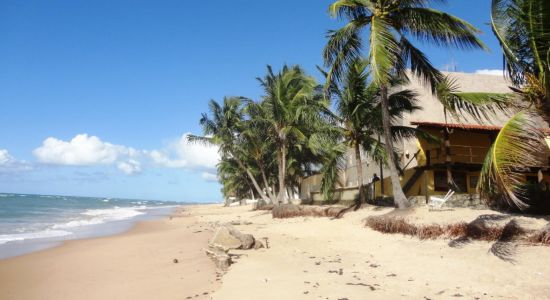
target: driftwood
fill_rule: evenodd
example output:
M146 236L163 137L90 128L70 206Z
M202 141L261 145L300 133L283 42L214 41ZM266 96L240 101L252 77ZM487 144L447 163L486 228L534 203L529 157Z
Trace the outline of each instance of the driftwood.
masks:
M341 211L346 209L345 207L335 206L321 206L299 205L285 204L287 205L282 205L274 206L272 210L272 214L273 218L282 218L305 217L329 217L336 218L341 216Z

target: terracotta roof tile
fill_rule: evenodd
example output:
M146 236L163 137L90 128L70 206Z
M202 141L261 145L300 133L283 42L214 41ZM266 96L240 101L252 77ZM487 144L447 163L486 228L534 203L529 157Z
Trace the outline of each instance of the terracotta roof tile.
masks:
M497 126L484 125L474 124L460 124L446 123L430 122L412 121L411 124L412 125L431 127L444 128L451 128L467 130L480 131L499 131L503 127Z

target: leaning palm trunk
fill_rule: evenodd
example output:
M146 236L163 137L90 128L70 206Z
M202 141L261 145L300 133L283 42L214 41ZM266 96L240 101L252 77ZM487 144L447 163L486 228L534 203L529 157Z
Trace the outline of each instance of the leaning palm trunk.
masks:
M246 172L250 179L253 184L254 188L256 189L263 201L267 203L271 203L271 200L265 195L257 182L255 178L248 168L246 168L242 161L234 156L239 166L242 170Z
M361 157L360 152L360 145L356 143L354 149L355 147L356 164L357 176L359 192L359 203L364 203L366 202L366 198L363 186L364 185L363 178L363 174Z
M262 178L266 192L268 195L270 199L270 202L268 203L271 203L275 201L275 197L272 191L270 191L270 190L267 178L262 164L260 162L260 170Z
M395 206L400 209L405 209L410 207L411 205L403 192L399 178L394 155L393 144L392 138L390 130L389 109L388 93L387 86L381 86L382 119L385 143L385 149L389 159L390 179L391 177L392 188Z

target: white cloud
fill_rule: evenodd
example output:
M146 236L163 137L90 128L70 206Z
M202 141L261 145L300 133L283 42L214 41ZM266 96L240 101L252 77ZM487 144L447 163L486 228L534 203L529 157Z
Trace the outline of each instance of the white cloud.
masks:
M14 158L9 154L8 150L4 149L0 149L0 165L7 165L9 162L14 160Z
M127 160L129 161L124 161L120 162L117 164L117 168L123 172L128 175L136 174L141 172L141 164L139 161L132 159Z
M495 69L479 69L481 70L476 70L475 73L476 74L492 75L499 76L503 76L503 70Z
M213 170L220 159L217 147L191 143L187 142L188 133L184 134L178 139L169 144L166 149L158 150L154 150L148 153L155 164L170 168L180 168L192 170Z
M9 154L8 150L4 149L0 149L0 173L11 173L16 172L27 171L32 169L32 167L28 162L20 160L15 159L14 157Z
M69 141L65 141L52 137L47 138L40 147L34 150L33 153L40 162L51 164L80 166L84 165L107 164L111 164L123 157L131 157L136 156L138 152L134 149L101 141L98 137L85 134L79 134Z
M207 172L203 172L201 175L202 178L207 181L216 182L218 181L217 175L212 173Z

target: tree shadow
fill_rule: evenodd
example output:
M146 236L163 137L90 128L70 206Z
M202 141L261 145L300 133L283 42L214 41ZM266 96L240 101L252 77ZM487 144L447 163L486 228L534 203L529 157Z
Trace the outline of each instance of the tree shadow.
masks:
M503 227L493 224L496 222L503 221L511 218L511 216L494 214L479 215L476 219L467 224L466 229L462 236L452 240L448 243L449 247L460 249L466 246L476 240L495 241L488 251L500 259L513 264L517 261L513 257L517 255L519 248L518 241L522 235L525 235L526 230L521 227L516 219L512 219L506 223Z

